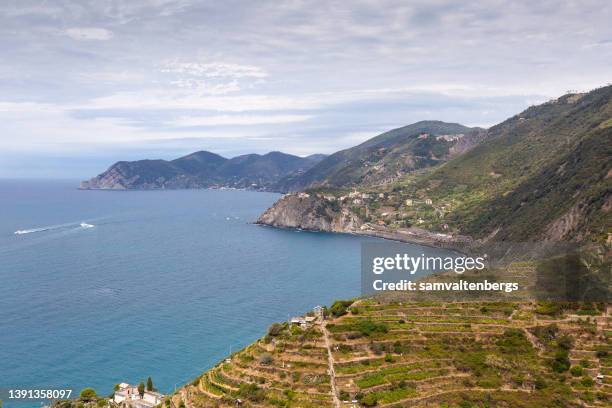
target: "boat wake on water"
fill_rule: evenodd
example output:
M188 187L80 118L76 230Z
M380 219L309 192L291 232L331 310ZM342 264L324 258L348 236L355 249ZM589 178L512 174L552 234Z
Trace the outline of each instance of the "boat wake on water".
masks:
M54 230L67 229L71 227L76 227L80 229L87 229L95 227L95 225L83 222L78 224L74 223L43 227L38 228L18 230L14 232L14 235L22 235L41 232Z

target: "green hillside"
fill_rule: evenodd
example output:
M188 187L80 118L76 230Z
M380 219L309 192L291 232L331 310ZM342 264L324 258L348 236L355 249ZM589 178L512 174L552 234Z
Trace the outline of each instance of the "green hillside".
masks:
M610 225L609 211L611 204L612 179L610 175L612 164L612 87L608 86L585 94L568 95L539 106L532 107L490 129L486 140L465 154L440 166L427 174L410 175L391 188L405 196L426 196L441 205L446 203L450 209L449 214L439 221L453 226L462 233L480 237L495 233L496 240L522 240L539 237L555 240L581 240L588 236L605 238Z
M193 408L242 406L259 407L488 407L515 407L532 408L553 407L608 406L612 397L610 349L610 320L604 305L565 306L554 308L545 303L515 302L424 302L369 299L336 303L330 310L328 318L303 327L286 323L273 325L266 336L223 361L172 396L174 406L186 405ZM603 380L595 379L601 373Z
M281 180L275 185L275 189L281 191L295 191L311 187L344 187L358 185L371 185L394 180L411 171L437 165L468 149L481 140L484 135L482 129L466 127L460 124L435 121L423 121L386 132L350 149L343 150L329 156L300 176L292 175Z

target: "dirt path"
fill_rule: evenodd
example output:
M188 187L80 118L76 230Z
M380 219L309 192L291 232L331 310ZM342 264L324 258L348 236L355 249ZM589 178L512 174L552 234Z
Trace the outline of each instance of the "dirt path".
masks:
M338 397L336 386L336 382L334 366L334 362L329 335L328 331L326 327L326 322L321 323L321 328L324 336L325 344L328 354L328 364L329 368L330 380L332 395L333 400L335 408L341 408L341 403Z

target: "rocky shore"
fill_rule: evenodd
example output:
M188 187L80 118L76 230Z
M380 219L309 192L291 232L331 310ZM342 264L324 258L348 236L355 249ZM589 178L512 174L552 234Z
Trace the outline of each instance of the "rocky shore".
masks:
M432 232L418 227L400 228L391 228L364 221L358 216L347 208L341 206L317 196L306 193L286 194L259 217L256 224L274 227L349 234L368 236L416 244L453 249L463 249L474 241L467 236L445 234Z

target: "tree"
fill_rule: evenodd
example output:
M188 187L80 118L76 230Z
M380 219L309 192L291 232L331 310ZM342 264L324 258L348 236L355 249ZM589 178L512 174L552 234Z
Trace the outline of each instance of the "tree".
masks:
M362 398L360 402L364 405L368 407L372 407L376 405L377 405L378 401L376 394L372 393L368 393L370 394L367 394Z
M335 317L339 317L347 313L347 308L354 302L350 301L336 300L332 305L330 309L331 314Z
M283 325L282 325L278 323L274 323L269 327L268 334L270 336L275 337L281 334L281 333L283 329Z
M140 396L141 400L143 398L145 390L145 384L143 382L139 382L141 383L138 386L138 392Z
M97 394L93 388L88 387L83 389L80 393L80 399L83 401L87 402L95 400L97 398Z
M152 378L149 376L147 380L147 385L146 387L147 391L154 391L153 385Z

